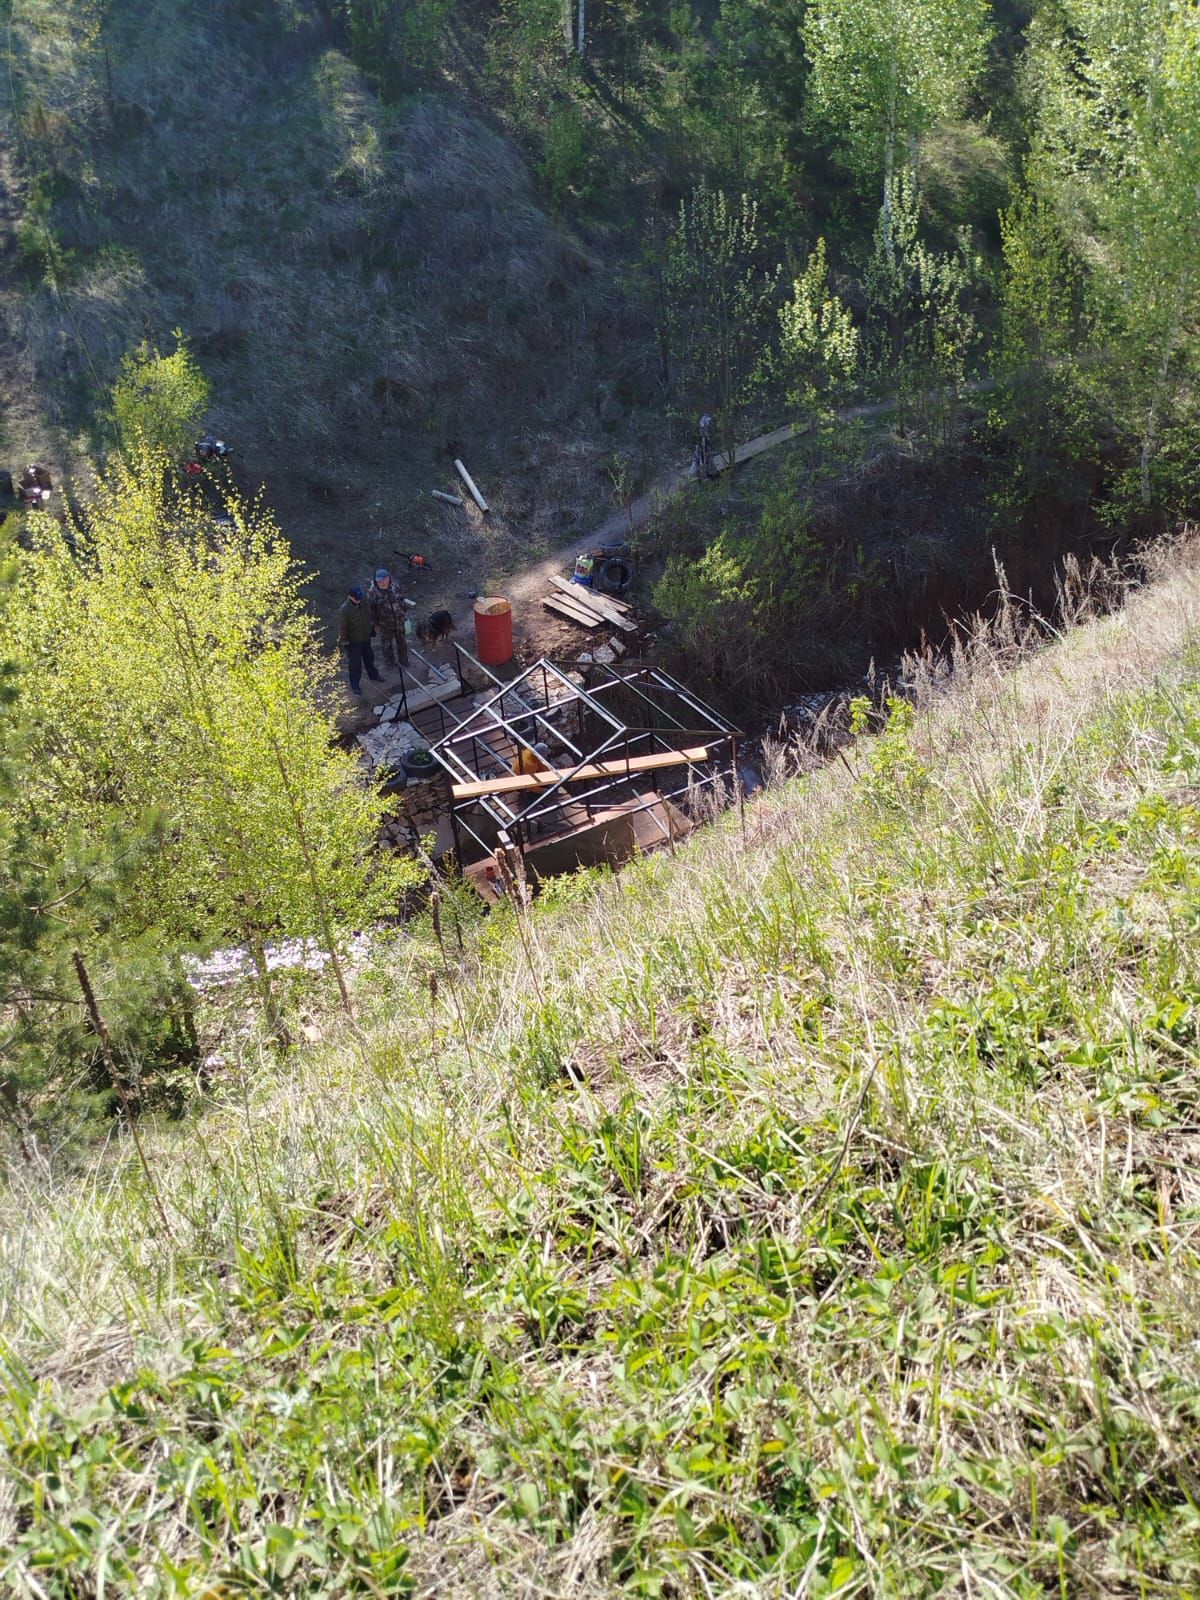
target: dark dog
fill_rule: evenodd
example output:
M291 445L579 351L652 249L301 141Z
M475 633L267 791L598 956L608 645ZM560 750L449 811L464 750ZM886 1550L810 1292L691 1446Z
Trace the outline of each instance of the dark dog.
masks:
M422 643L428 646L445 641L456 630L453 618L448 610L438 610L417 628L418 636Z

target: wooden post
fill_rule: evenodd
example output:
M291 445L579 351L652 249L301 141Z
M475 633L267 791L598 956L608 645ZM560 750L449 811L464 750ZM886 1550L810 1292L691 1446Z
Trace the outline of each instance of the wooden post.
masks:
M744 788L737 760L737 741L735 737L732 742L733 774L736 793L738 802L742 837L744 846L746 837L746 825Z

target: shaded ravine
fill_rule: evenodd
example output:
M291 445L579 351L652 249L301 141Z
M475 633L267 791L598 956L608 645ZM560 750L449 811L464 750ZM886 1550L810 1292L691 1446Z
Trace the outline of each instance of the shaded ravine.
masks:
M647 523L664 502L696 483L694 471L690 465L663 473L647 491L605 518L589 535L578 535L536 563L509 574L490 573L480 592L504 594L515 606L538 602L553 576L572 564L578 553L592 545L620 543ZM713 465L719 473L738 466L778 446L813 433L818 425L816 419L786 424L729 451L715 455ZM855 405L838 410L831 419L834 423L858 421L883 416L897 409L901 402L897 396L883 401ZM998 386L995 378L981 378L944 393L943 398L960 398L990 392ZM460 628L473 626L470 609L455 618Z

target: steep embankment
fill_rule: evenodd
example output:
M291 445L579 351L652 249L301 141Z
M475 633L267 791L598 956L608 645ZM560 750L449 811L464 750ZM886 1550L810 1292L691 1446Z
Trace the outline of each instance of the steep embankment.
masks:
M614 258L547 215L521 153L490 121L478 83L384 105L344 54L338 30L320 7L180 6L173 0L116 0L95 29L44 5L13 8L13 106L0 113L0 136L20 125L26 194L21 250L0 267L0 309L24 355L26 405L9 447L72 468L94 453L96 424L121 357L146 337L169 349L175 327L187 335L213 384L212 424L236 446L235 472L248 489L263 481L300 558L317 568L313 598L326 614L344 597L345 587L400 550L432 553L441 570L434 604L459 596L489 563L510 569L564 536L611 488L602 468L618 443L635 451L663 426L642 415L644 310L613 275ZM494 508L489 529L438 507L428 489L453 485L453 456L467 457Z
M1194 551L1153 587L1010 672L1005 627L965 662L954 687L810 779L779 787L678 851L622 875L569 880L519 922L507 911L478 926L450 894L439 927L415 926L361 988L366 1044L337 1039L273 1068L254 1057L229 1071L185 1134L148 1134L168 1238L132 1154L118 1145L80 1182L19 1175L5 1200L2 1579L15 1593L190 1592L210 1578L284 1593L579 1594L874 1593L1189 1593L1200 1584L1195 1505L1200 1409L1198 1036L1200 875L1200 573Z

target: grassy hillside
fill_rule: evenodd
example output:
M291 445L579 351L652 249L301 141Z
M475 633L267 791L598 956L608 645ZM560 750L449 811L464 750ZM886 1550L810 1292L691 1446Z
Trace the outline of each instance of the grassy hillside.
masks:
M0 72L0 156L7 152L19 219L13 248L0 252L0 327L17 381L0 397L0 448L10 463L41 453L62 469L82 469L99 447L104 395L124 353L147 337L169 347L172 328L185 331L213 384L212 424L238 447L237 473L248 488L263 480L300 556L320 569L314 595L323 611L342 600L347 582L397 550L428 549L442 559L445 596L474 588L480 571L511 566L566 537L612 499L604 466L618 442L635 452L662 435L662 420L631 415L650 381L639 365L642 309L620 295L611 258L547 213L524 157L489 115L478 85L380 100L318 8L128 0L94 10L27 0L11 9L11 76ZM466 456L496 512L489 536L429 499L429 488L452 486L454 455Z
M363 1038L329 1020L325 1040L278 1064L251 1051L216 1077L206 1107L182 1133L144 1131L167 1234L139 1166L120 1138L69 1187L30 1171L3 1198L3 1586L28 1596L133 1593L694 1595L809 1594L1170 1595L1200 1592L1197 1027L1200 882L1200 568L1193 550L1118 613L1084 626L1010 672L1011 633L967 654L950 692L929 695L823 771L776 788L679 849L621 875L574 878L520 921L511 910L479 925L448 898L439 928L419 924L359 980Z

